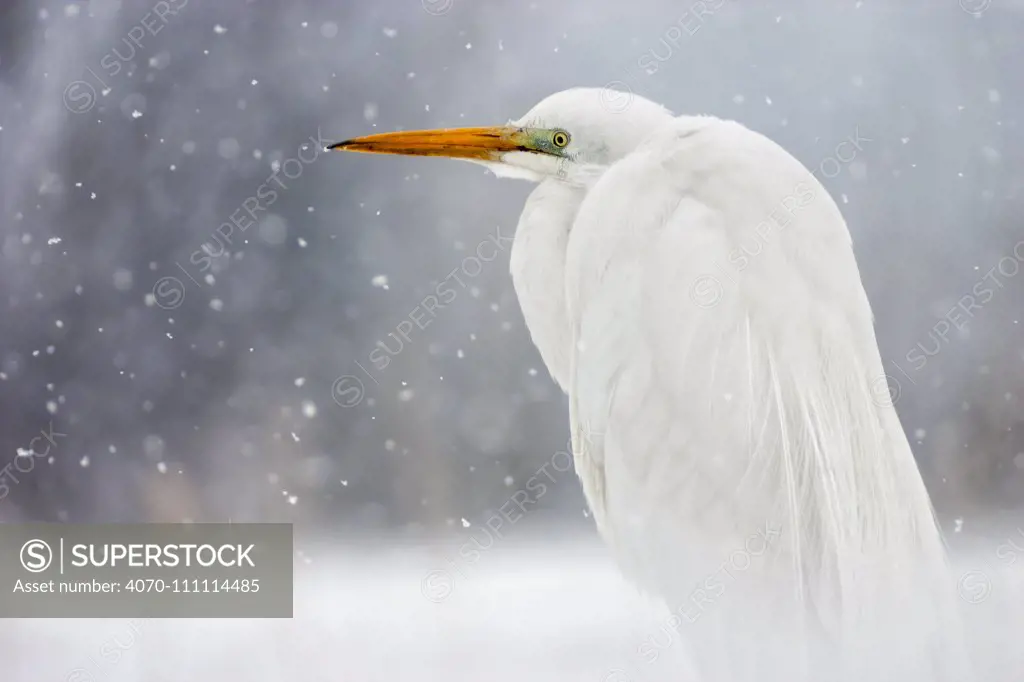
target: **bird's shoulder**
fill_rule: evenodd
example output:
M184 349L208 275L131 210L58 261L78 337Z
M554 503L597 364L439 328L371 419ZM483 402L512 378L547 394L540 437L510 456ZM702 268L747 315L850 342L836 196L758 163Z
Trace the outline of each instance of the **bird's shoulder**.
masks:
M658 127L636 151L611 166L587 193L575 218L568 245L566 274L569 305L592 292L614 267L636 269L647 280L662 285L698 282L711 268L717 277L740 281L739 288L755 300L770 295L768 309L775 309L788 291L809 288L846 294L860 302L863 296L847 226L830 194L802 163L769 138L734 121L707 116L680 116Z

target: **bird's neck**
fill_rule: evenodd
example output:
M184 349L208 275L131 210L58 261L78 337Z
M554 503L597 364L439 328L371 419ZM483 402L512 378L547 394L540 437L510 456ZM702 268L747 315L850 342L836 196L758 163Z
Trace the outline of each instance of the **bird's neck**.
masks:
M531 337L551 375L565 391L569 386L571 339L571 325L566 304L565 281L566 254L572 225L586 192L583 187L553 179L541 183L528 198L518 224L512 249L510 268L516 293Z

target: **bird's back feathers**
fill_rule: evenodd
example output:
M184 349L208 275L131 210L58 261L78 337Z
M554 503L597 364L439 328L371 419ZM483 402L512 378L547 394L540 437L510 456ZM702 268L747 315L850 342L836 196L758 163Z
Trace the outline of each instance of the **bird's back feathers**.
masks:
M892 600L912 601L932 629L946 617L943 549L928 497L887 391L867 298L861 283L847 228L835 203L808 170L773 142L735 123L685 116L660 129L634 153L612 166L585 196L570 230L565 264L566 302L570 325L569 394L576 464L597 522L627 571L639 584L667 598L670 608L686 608L730 624L730 614L750 624L774 609L761 625L775 627L783 622L847 641L873 641L882 626L894 625ZM917 620L900 623L904 663L886 664L894 675L915 671L937 655L933 635ZM720 573L732 556L739 563L727 590ZM759 615L737 600L759 600Z

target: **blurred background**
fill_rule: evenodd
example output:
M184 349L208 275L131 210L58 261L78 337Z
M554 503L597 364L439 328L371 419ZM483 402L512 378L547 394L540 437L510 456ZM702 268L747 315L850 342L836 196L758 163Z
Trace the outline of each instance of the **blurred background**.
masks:
M509 240L530 185L494 179L475 166L450 161L323 154L322 144L378 130L505 123L560 88L611 84L661 102L674 111L731 117L775 139L813 170L836 199L850 225L893 396L947 533L989 577L1011 567L1000 547L1024 548L1024 275L1024 136L1023 129L1024 3L1017 0L800 1L524 0L88 1L6 0L0 9L0 467L6 466L0 508L2 522L294 521L301 565L311 565L307 596L346 627L307 637L299 630L259 630L271 645L246 652L254 679L277 679L270 663L335 654L367 658L359 679L387 678L393 636L413 641L438 659L404 658L409 679L469 670L467 647L485 662L502 655L441 633L490 632L518 659L543 647L569 646L549 668L562 679L602 679L614 663L595 661L608 642L634 649L641 608L599 550L574 473L565 469L568 408L529 340L508 275ZM164 645L182 634L168 623L146 625L130 665L91 665L95 679L189 679L241 670L240 646L257 638L235 622L189 646L211 660L181 657L172 671ZM129 625L8 621L7 656L23 663L17 679L41 679L38 643L44 632L64 653L48 660L58 680ZM547 483L522 521L494 530L502 505L542 473ZM571 646L534 631L538 617L554 631L574 624L590 638ZM462 547L501 544L481 566L449 565ZM342 679L327 661L305 671L305 679ZM454 293L426 317L422 302L441 288ZM488 263L474 255L484 241L500 246ZM1013 602L997 589L986 607L998 610ZM1002 661L1005 675L1024 670Z

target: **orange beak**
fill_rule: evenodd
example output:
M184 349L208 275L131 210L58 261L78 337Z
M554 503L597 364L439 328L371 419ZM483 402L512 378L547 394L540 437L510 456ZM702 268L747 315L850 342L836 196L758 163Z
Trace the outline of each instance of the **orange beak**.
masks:
M518 128L511 126L496 126L381 133L347 140L330 145L328 150L348 151L366 153L431 156L498 161L503 153L515 151L531 151L526 145L526 134Z

